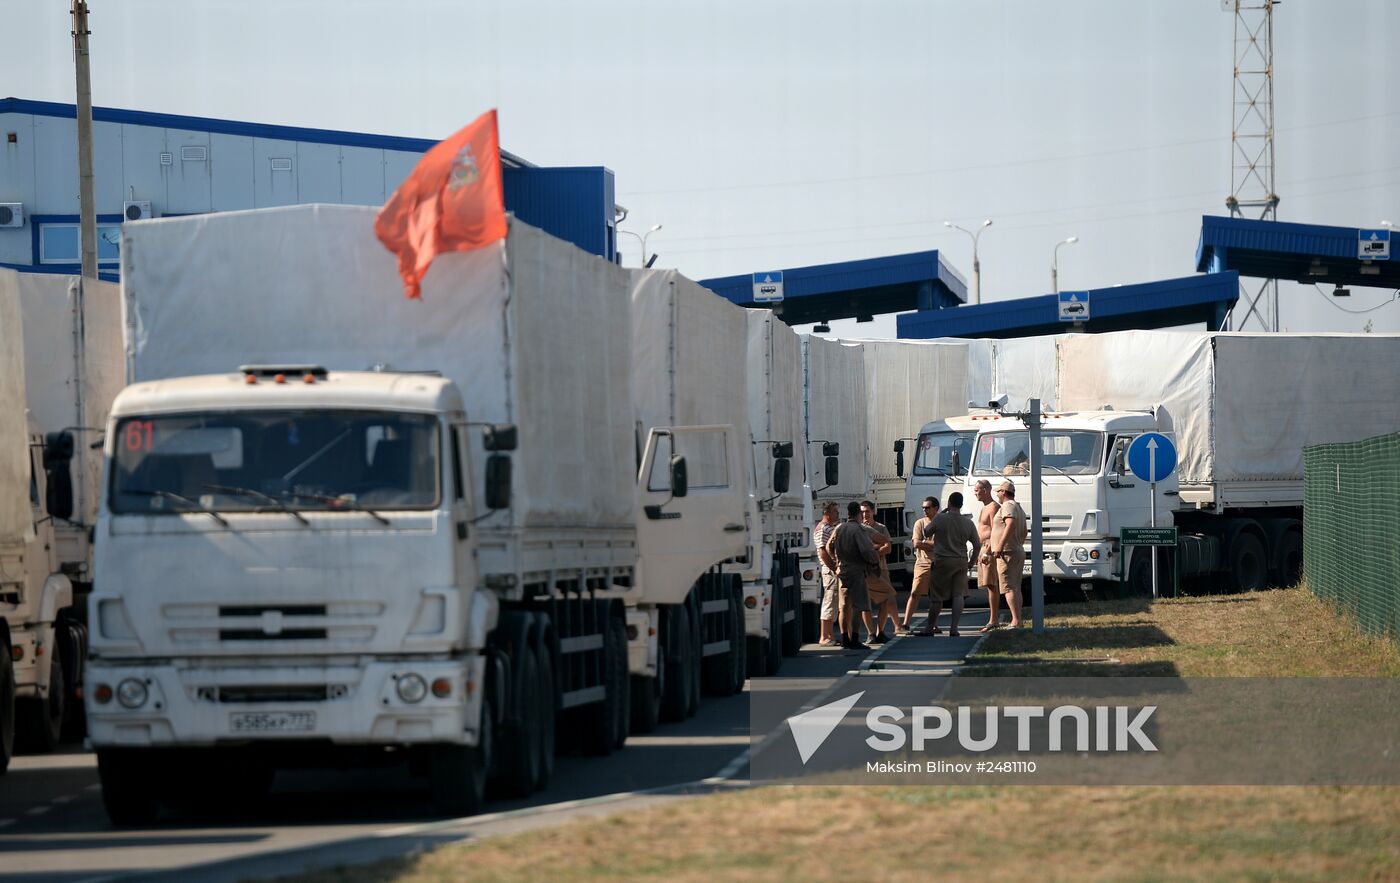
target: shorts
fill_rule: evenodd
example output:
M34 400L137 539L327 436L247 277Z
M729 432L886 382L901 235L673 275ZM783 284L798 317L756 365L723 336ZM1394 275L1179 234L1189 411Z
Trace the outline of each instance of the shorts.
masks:
M982 563L980 555L979 556L977 567L977 583L980 588L996 589L998 585L998 578L995 563L989 560L987 563Z
M851 572L842 570L839 574L840 594L840 602L843 609L849 607L858 613L870 610L870 600L864 571Z
M839 602L839 583L837 575L825 567L821 567L821 579L823 590L821 601L821 611L820 618L824 621L834 621L838 618Z
M883 574L879 576L867 576L866 582L868 595L873 608L877 608L888 602L894 602L896 597L894 587Z
M1022 550L1004 552L1004 555L996 561L996 566L998 578L997 583L1000 593L1004 595L1019 591L1022 584L1026 553Z
M932 578L932 566L919 563L914 566L911 590L911 596L916 598L929 594Z
M966 577L967 561L963 558L941 558L934 562L932 586L934 594L942 601L946 602L963 596L967 591L967 581Z

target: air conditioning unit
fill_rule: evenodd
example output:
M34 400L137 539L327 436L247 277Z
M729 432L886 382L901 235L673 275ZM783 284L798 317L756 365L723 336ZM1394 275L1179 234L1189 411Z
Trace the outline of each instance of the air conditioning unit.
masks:
M23 226L24 222L23 203L0 203L0 228L19 228Z
M126 201L123 205L123 219L126 221L146 220L154 217L150 201Z

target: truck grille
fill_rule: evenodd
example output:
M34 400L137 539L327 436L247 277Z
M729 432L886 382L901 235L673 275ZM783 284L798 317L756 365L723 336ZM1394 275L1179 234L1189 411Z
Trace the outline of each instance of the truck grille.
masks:
M1042 535L1047 538L1054 537L1068 537L1073 520L1069 515L1051 515L1042 517Z

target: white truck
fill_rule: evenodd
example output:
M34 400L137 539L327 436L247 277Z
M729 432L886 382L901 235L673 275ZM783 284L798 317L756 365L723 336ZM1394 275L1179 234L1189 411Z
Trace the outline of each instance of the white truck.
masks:
M823 466L815 476L812 491L816 519L820 514L820 503L830 500L840 503L842 519L846 517L845 504L862 498L868 490L869 472L867 457L865 372L862 346L808 335L802 338L804 439L809 462ZM802 641L809 644L818 640L822 591L820 563L814 548L801 556Z
M801 646L801 607L800 556L812 553L813 503L807 473L803 426L803 390L800 336L768 310L747 310L747 397L751 443L747 463L752 470L753 505L750 547L739 566L744 584L744 600L748 641L748 671L757 676L777 673L784 656L795 655Z
M366 763L403 758L430 778L441 811L469 814L480 806L489 781L505 794L527 794L548 781L557 745L602 755L624 742L630 714L626 599L637 593L636 483L625 271L514 220L506 240L476 251L438 256L418 301L405 301L392 257L373 237L373 208L313 205L128 224L123 231L123 299L131 382L113 406L105 451L107 466L99 517L86 711L108 813L119 825L149 821L163 800L257 800L278 766Z
M2 419L19 433L17 443L32 461L20 489L6 488L5 495L30 500L35 509L29 541L11 535L8 542L16 556L0 569L11 580L10 591L0 591L0 610L9 631L17 683L19 745L30 751L50 751L63 737L76 738L82 731L82 680L87 651L86 597L91 586L92 530L97 509L101 456L90 446L99 439L111 403L122 382L119 294L114 284L65 276L0 271L0 288L18 319L7 331L6 350L21 363L10 381L19 384L19 396L6 404Z
M638 270L631 273L632 382L638 464L640 576L641 593L633 613L632 691L633 731L648 732L658 719L679 720L696 712L702 691L726 696L740 690L747 675L743 577L737 560L747 558L749 546L761 546L752 483L749 424L746 397L747 321L745 311L672 270ZM686 458L688 494L681 508L674 499L668 463L677 456Z

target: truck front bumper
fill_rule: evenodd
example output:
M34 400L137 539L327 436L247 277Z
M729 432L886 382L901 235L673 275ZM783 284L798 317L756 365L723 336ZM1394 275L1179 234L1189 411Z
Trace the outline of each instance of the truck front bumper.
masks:
M360 666L302 665L243 667L175 663L118 665L98 660L88 666L84 693L89 735L93 747L196 746L316 739L344 745L476 744L486 658L477 656L453 660L374 661ZM428 688L417 701L408 701L400 682L416 675ZM431 686L442 680L449 686L445 696L437 696Z
M1117 556L1116 543L1093 539L1060 541L1044 544L1043 571L1047 578L1074 581L1101 580L1116 580ZM1032 563L1028 554L1023 574L1028 578L1031 574Z

